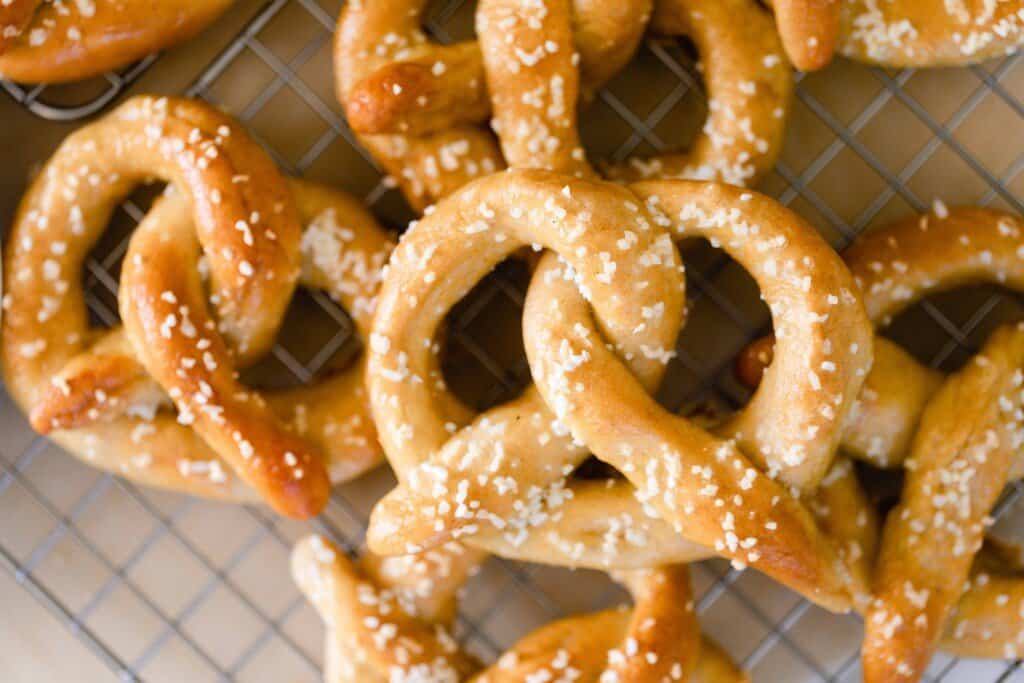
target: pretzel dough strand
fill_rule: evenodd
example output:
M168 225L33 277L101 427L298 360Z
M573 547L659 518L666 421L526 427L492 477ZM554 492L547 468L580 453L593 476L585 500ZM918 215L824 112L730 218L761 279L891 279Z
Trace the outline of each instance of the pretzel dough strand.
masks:
M413 209L419 212L472 179L503 168L503 161L493 137L485 130L476 126L460 125L422 136L399 134L357 135L359 141L399 186ZM427 0L353 0L346 4L341 13L335 39L334 64L338 100L347 109L353 101L353 92L358 84L384 66L425 45L428 40L418 25Z
M0 55L4 52L22 33L31 20L43 0L1 0L0 5Z
M768 174L781 154L793 89L793 77L770 15L753 0L726 0L710 3L699 0L669 0L657 3L651 27L655 34L672 37L685 36L692 39L700 56L708 104L708 118L687 152L662 154L646 159L630 158L620 163L607 165L603 170L610 178L629 182L648 179L678 178L721 181L736 185L754 186Z
M111 0L44 2L37 0L15 0L8 7L5 0L0 6L0 75L11 80L28 83L50 83L80 80L118 69L144 57L192 37L212 22L232 4L233 0Z

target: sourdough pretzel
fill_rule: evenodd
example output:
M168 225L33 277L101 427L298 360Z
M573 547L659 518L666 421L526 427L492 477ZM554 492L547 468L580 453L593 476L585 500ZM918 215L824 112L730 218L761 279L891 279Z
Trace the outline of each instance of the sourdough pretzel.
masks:
M631 611L613 610L559 621L542 628L521 640L491 667L474 674L481 666L460 650L445 629L447 616L419 610L416 598L410 598L405 585L394 587L402 572L360 571L350 564L338 548L318 535L300 541L292 553L292 576L327 624L325 680L329 683L407 680L471 681L475 683L497 683L552 679L561 675L582 683L610 680L634 683L686 680L711 683L747 680L723 653L709 640L701 641L693 612L687 570L679 566L637 571L623 577L637 604ZM460 555L451 545L412 560L438 603L450 603L464 576L445 572L447 564L461 565Z
M132 337L119 329L106 333L88 330L80 282L82 262L118 200L142 179L154 175L171 179L176 193L160 200L140 225L126 256L126 272L161 249L168 270L159 277L181 276L195 268L193 214L201 242L208 247L212 291L218 294L218 328L241 364L254 361L270 344L298 273L300 244L293 195L309 225L304 238L303 284L327 290L347 305L361 331L368 329L379 269L388 254L387 238L357 203L332 191L296 182L290 192L257 146L229 118L199 103L136 97L104 119L71 136L49 162L24 199L8 246L3 355L10 393L43 432L57 427L51 438L91 463L146 483L222 498L251 500L253 493L236 478L234 469L192 431L160 409L168 398L137 362ZM267 421L281 445L298 440L319 459L303 465L300 451L280 454L281 466L292 472L301 467L312 482L322 477L324 455L334 478L352 477L379 461L372 425L362 404L361 365L315 386L279 392L268 399L275 416ZM195 340L179 345L180 350L210 336L197 321L205 315L205 297L190 293L156 292L157 299L178 301L174 316L159 318L169 337L195 329ZM212 339L192 356L205 367L216 369L223 360ZM273 466L275 444L255 443L251 467ZM163 246L161 235L179 237L172 251ZM259 282L246 274L245 262L259 275ZM130 294L122 289L123 317ZM121 283L127 289L133 281L130 273ZM186 203L181 189L196 199Z
M37 0L13 0L13 4L0 6L0 28L4 29L0 43L0 76L14 81L34 83L49 83L79 80L120 68L147 55L188 39L203 29L231 5L233 0L92 0L88 2L41 2Z
M650 28L658 35L692 37L702 58L709 103L709 118L689 151L608 165L602 169L610 178L626 181L649 177L715 179L737 184L754 184L769 171L781 151L786 118L792 91L792 79L769 14L750 0L705 3L694 0L669 0L657 3ZM523 0L489 0L479 3L477 24L495 116L495 125L509 166L548 168L578 175L590 174L578 136L575 105L580 75L575 67L568 0L548 0L540 4Z
M660 230L630 192L610 184L572 179L544 172L516 170L472 183L407 232L389 267L373 329L368 377L371 399L383 446L402 483L376 505L367 538L373 551L388 554L415 552L452 538L465 537L472 546L478 534L504 536L516 546L552 514L560 516L575 503L566 489L564 479L588 453L572 441L532 388L514 401L486 412L461 431L445 409L453 399L443 390L434 349L423 340L432 339L445 313L483 274L520 244L533 242L552 248L572 265L565 269L588 294L614 343L648 387L656 382L669 358L681 315L682 291L678 256L667 234ZM768 477L759 476L732 445L691 427L691 441L682 449L651 454L651 468L723 470L722 477L749 492L750 509L778 523L757 531L760 551L732 542L731 530L700 524L687 529L689 538L738 561L748 562L832 608L849 605L844 573L805 509ZM695 489L707 485L684 480L668 495L644 499L678 530L703 502ZM624 474L643 489L652 484L650 470L625 469ZM705 511L714 518L731 517L731 507ZM720 466L715 451L727 458L728 468Z
M1019 252L1020 239L1024 232L1024 224L1019 217L993 210L963 207L946 209L940 205L938 212L913 216L863 235L842 254L857 282L869 316L876 326L883 326L912 303L928 295L968 285L989 282L1024 291L1024 252ZM903 463L923 409L942 381L941 374L921 364L895 344L876 335L874 363L844 431L841 444L845 452L880 467L896 467ZM740 358L739 371L742 380L753 386L762 369L771 359L771 339L758 341Z

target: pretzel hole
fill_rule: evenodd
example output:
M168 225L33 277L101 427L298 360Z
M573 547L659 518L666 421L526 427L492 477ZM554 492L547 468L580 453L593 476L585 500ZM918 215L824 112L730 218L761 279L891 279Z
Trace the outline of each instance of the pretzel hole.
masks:
M478 411L483 411L517 396L531 381L522 336L522 305L529 279L529 270L523 261L512 258L504 261L479 283L448 314L444 328L442 371L446 382L458 399Z
M580 116L580 138L592 161L607 160L619 163L629 157L648 157L664 152L688 148L700 132L708 113L703 81L698 69L698 57L693 43L685 38L644 39L630 63L609 81L592 103L585 107ZM619 115L620 106L640 117L644 125L639 128Z
M257 363L241 372L241 380L245 385L262 390L281 390L311 383L320 378L341 372L349 368L361 355L364 343L347 311L322 291L306 289L300 286L296 291L287 310L272 351L261 358Z
M996 285L985 284L958 288L950 291L934 294L897 315L882 331L885 337L891 339L927 366L949 372L957 370L979 351L992 332L1003 323L1024 320L1024 294Z
M105 230L86 258L83 270L83 285L91 328L106 329L119 324L118 289L122 265L131 237L141 218L148 212L151 205L164 189L165 183L156 183L138 187L120 203L113 213Z

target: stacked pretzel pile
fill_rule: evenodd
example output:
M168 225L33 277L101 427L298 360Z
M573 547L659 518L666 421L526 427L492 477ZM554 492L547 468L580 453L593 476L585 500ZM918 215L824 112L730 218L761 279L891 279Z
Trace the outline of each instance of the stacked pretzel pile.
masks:
M424 0L351 0L340 17L336 50L338 94L353 130L421 214L396 245L359 203L331 188L286 178L237 122L201 102L140 96L70 136L33 180L6 239L2 355L8 389L37 429L95 466L144 483L239 502L262 500L283 514L306 519L322 511L333 484L352 479L387 459L399 482L373 509L365 553L357 565L319 535L299 543L293 555L294 578L327 623L326 678L331 681L739 681L746 677L698 627L685 564L716 555L758 570L829 610L863 612L865 681L917 681L936 648L964 656L1017 657L1024 646L1024 568L1008 549L984 540L989 513L1006 482L1024 473L1015 455L1024 443L1024 325L1000 327L962 370L945 378L875 332L904 309L931 293L983 281L1024 289L1024 220L987 209L944 208L871 232L838 255L811 225L773 200L749 189L771 170L782 146L793 86L791 67L821 68L835 52L894 66L968 63L1018 46L1024 9L1017 0L961 7L966 17L938 18L933 3L775 0L775 18L752 0L629 0L479 0L476 41L445 46L430 43L419 27ZM755 390L745 408L713 419L672 415L654 400L686 320L686 281L680 251L697 238L725 251L753 276L772 314L774 336L756 343L738 360L738 376ZM577 113L629 60L647 32L692 39L703 61L710 113L701 132L687 151L592 166L577 134ZM608 571L632 593L633 608L567 618L530 634L486 669L449 635L459 589L489 555ZM440 366L446 315L497 263L533 251L521 329L534 384L510 402L476 414L447 387ZM349 311L367 347L364 358L308 386L266 394L243 385L238 375L271 349L294 291L299 286L324 291ZM84 261L122 197L154 178L168 185L132 235L118 285L121 327L90 328L81 284ZM35 67L33 21L54 30L71 15L62 2L0 4L0 74L23 58ZM863 486L854 461L907 472L898 504L886 517ZM604 481L573 474L590 457L615 470Z

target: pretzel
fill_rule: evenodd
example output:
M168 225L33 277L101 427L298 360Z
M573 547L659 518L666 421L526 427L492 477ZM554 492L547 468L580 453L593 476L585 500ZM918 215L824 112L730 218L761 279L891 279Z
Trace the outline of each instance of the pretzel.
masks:
M15 81L31 83L51 83L79 80L121 68L145 56L189 39L213 21L232 4L232 0L95 0L87 2L24 0L4 0L0 9L0 27L4 31L0 43L0 76Z
M351 477L379 462L380 455L361 395L362 364L316 385L271 394L266 408L254 393L245 407L258 415L265 440L250 439L249 427L239 427L239 441L215 450L186 423L189 415L210 415L191 391L181 397L178 420L163 410L169 399L135 358L157 353L153 346L170 346L164 328L183 359L194 358L174 381L193 376L188 365L219 373L209 390L233 383L229 367L253 362L269 347L299 274L300 226L296 200L309 226L303 239L303 285L325 289L348 306L360 330L368 330L378 275L389 250L386 237L359 204L335 192L294 182L290 191L267 157L230 118L194 101L145 98L132 99L112 114L68 137L24 198L9 241L2 355L11 394L37 427L74 454L95 465L146 483L221 498L251 501L253 492L242 481L262 483L264 496L290 513L308 515L326 492L323 458L336 479ZM130 330L103 332L88 329L80 281L82 262L119 199L144 178L168 178L176 192L158 202L137 229L126 256L120 305ZM196 248L196 234L206 253L218 311L217 334L213 334L195 272ZM174 307L157 318L158 332L147 346L133 337L132 324L155 300ZM277 492L273 476L283 470L288 479ZM255 457L245 457L243 441L252 445ZM162 269L146 270L157 259ZM192 351L201 337L203 349Z
M355 131L368 134L399 133L419 136L461 125L486 123L492 115L491 102L486 88L481 46L474 40L443 46L428 42L417 24L425 4L417 0L390 3L383 10L398 15L391 22L400 26L389 40L397 51L394 60L382 64L355 83L344 105L349 123ZM606 0L573 0L571 8L571 43L577 52L585 101L591 100L599 89L629 62L636 50L652 13L652 0L630 0L626 2L610 2Z
M1020 0L964 0L953 2L942 0L776 0L773 5L786 53L798 68L805 71L820 69L829 63L836 52L858 61L894 68L960 66L972 64L1013 52L1024 42L1024 3Z
M940 204L935 212L910 217L861 236L842 255L858 283L868 315L876 326L883 326L911 304L929 294L989 281L1024 292L1024 253L1017 253L1024 226L1019 217L993 210L963 207L947 208ZM886 469L902 465L924 408L943 380L941 374L921 364L894 343L876 335L874 363L843 433L842 449L850 455ZM757 341L742 355L737 367L741 381L754 386L763 367L771 362L771 339Z
M941 0L842 0L841 7L838 50L840 54L857 60L888 67L932 67L969 65L1014 52L1024 41L1024 0L946 2Z
M695 0L671 0L657 3L651 25L653 33L664 36L687 36L693 39L703 60L710 110L706 123L689 151L605 165L601 170L609 177L623 182L645 178L691 178L726 181L735 184L754 184L771 169L781 150L787 112L792 92L792 78L769 15L751 0L706 3ZM591 173L579 140L575 104L580 77L574 65L569 0L548 0L540 4L523 0L487 0L478 5L478 29L495 115L495 125L509 166L545 168L583 176Z
M582 683L610 680L634 683L686 680L714 683L748 680L712 642L701 638L693 611L687 570L682 565L634 572L621 578L633 594L635 606L632 610L611 610L552 623L525 637L487 669L478 672L479 665L459 649L444 627L449 623L444 616L418 611L416 599L410 599L405 585L393 586L410 569L429 582L430 572L438 572L432 590L439 603L449 603L464 578L462 556L450 546L404 563L402 570L383 574L373 569L359 572L331 542L315 535L299 542L292 554L292 576L328 626L325 680L329 683L410 680L466 681L489 683L536 680L558 680L558 675ZM454 564L455 572L444 570Z
M562 516L575 502L565 488L564 477L586 457L587 449L574 445L533 388L519 398L482 415L461 431L445 410L452 399L439 380L434 353L429 344L447 309L499 260L521 244L533 241L561 254L595 306L606 330L648 388L655 384L669 358L681 313L682 283L676 251L632 193L609 184L572 179L544 172L518 170L472 183L412 228L396 251L383 287L371 343L368 385L383 446L402 483L376 505L368 534L370 548L385 555L415 552L456 537L476 545L478 535L503 536L516 546L551 515ZM717 507L694 490L707 487L706 481L683 480L665 496L644 496L644 501L677 529L686 525L686 537L740 562L747 562L829 606L841 609L849 604L844 573L807 511L770 478L760 476L732 444L690 426L691 441L681 449L650 455L651 465L622 469L629 481L650 493L654 471L722 470L752 508L776 523L756 531L762 546L755 552L720 525L687 525L695 505L714 518L731 519L732 506ZM729 465L724 468L715 457L716 448ZM844 360L848 351L839 348L834 360ZM837 320L850 304L836 306ZM727 523L751 526L743 519ZM846 382L845 369L837 381Z

